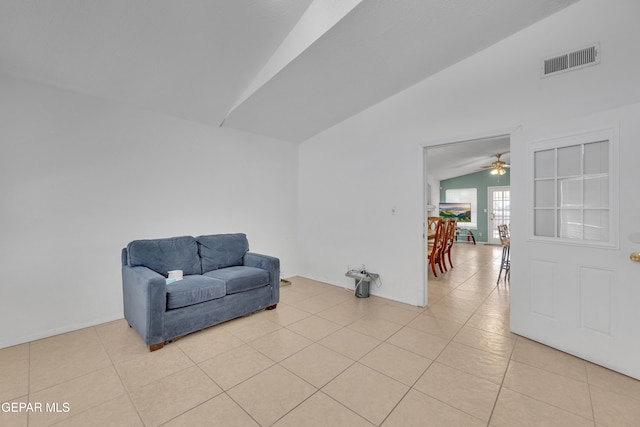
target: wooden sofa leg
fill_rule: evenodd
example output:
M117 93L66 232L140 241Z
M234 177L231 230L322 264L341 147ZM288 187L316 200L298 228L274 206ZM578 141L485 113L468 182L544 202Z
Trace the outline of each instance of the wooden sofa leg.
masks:
M160 342L160 343L153 344L149 346L149 351L152 352L163 348L164 344L164 342Z
M277 303L273 305L266 308L266 310L271 310L276 309L277 305Z

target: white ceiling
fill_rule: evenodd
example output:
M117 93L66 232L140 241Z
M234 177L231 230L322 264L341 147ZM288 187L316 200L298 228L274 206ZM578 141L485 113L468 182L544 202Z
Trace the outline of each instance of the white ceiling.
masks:
M427 153L427 174L438 181L482 171L484 166L488 166L497 160L496 155L501 154L501 160L508 164L510 163L510 140L509 135L505 136L460 142L428 148Z
M0 72L115 101L203 123L226 126L291 141L300 142L569 5L578 0L351 0L348 7L336 0L314 0L313 6L323 2L323 7L309 7L313 0L31 0L1 0L0 5ZM297 51L256 86L256 79L290 34L303 34L313 20L308 14L342 8L338 17Z
M576 0L457 0L365 0L360 3L340 21L228 115L225 125L298 142L303 141L359 112L480 51L574 2Z
M30 0L0 0L0 71L21 77L179 117L218 126L223 120L236 100L298 21L312 0Z

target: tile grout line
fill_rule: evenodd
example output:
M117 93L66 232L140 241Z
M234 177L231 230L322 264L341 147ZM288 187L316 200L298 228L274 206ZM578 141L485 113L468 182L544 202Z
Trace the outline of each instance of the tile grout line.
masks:
M437 359L449 346L468 323L471 318L477 313L480 308L494 293L498 289L499 285L497 284L492 287L492 291L483 298L481 302L467 319L458 330L450 339L446 346L442 350L434 360L434 363L437 362ZM506 368L501 381L500 387L496 395L492 409L489 418L486 422L488 427L490 425L491 419L501 391L508 368L510 363L511 357L515 348L515 342L511 351ZM453 291L454 291L478 274L478 270L473 274L450 291L444 296L450 296ZM484 421L467 412L453 406L447 403L435 398L431 396L433 398L455 409L475 418L479 420ZM492 264L494 262L494 258L491 261L486 263L486 265ZM478 329L472 326L468 326L474 329ZM456 368L451 368L454 369L461 371ZM447 320L446 318L441 320ZM491 333L490 331L485 331ZM485 378L477 377L483 379ZM489 352L487 353L494 354ZM463 345L463 343L459 343Z
M596 421L596 417L594 407L593 396L592 391L592 387L591 383L589 379L589 371L587 367L587 363L588 362L584 361L585 374L587 382L587 384L589 395L589 401L590 403L593 422L594 427L597 425Z
M512 361L512 357L515 350L515 348L520 337L517 337L516 341L513 347L509 356L508 362L504 372L502 380L491 411L489 419L486 426L490 426L491 422L493 418L494 412L503 389L504 383Z
M378 338L360 332L349 328L350 325L366 317L366 315L362 316L355 320L345 325L339 325L342 326L331 334L333 334L341 330L348 329L352 332L360 334L380 341L378 344L368 351L357 360L351 359L350 357L340 353L333 349L319 342L322 339L326 338L326 336L317 341L312 342L319 345L330 351L336 352L336 353L348 358L353 362L348 366L337 374L330 380L320 388L315 387L315 385L309 383L312 387L316 388L316 391L289 411L281 416L276 422L286 416L313 396L320 392L332 400L336 402L365 421L371 423L368 419L363 416L334 398L334 397L326 393L322 389L329 384L353 366L359 364L399 383L406 386L406 385L382 372L361 363L360 360L385 343L398 347L386 341L396 334L400 330L407 326L409 323L422 314L421 310L412 317L410 321L405 324L389 321L392 323L401 325L401 328L390 336L383 340L379 340ZM409 386L407 391L400 399L383 419L380 424L381 425L393 411L396 407L413 387ZM317 317L329 321L330 320L318 315L325 309L317 313L312 313L310 317ZM303 378L298 376L296 373L289 371L286 367L282 366L285 369L295 375L302 380L308 383L308 382ZM428 368L428 366L413 383L415 384ZM345 301L337 305L345 304L347 302ZM328 310L334 307L332 307L327 309ZM280 362L276 363L280 365ZM308 346L304 348L310 347ZM294 356L292 355L288 357Z
M419 393L423 393L414 388L417 383L424 375L434 363L437 363L437 360L440 356L453 341L454 339L467 324L469 320L478 310L490 296L494 293L495 288L488 295L483 298L481 303L478 306L461 326L455 334L451 337L447 343L429 365L416 379L399 401L394 406L384 418L380 425L382 425L411 391L414 390ZM484 421L474 415L455 407L450 404L428 394L425 395L449 407L481 421ZM474 274L449 291L445 296L449 296L454 290L461 286L478 273L474 273ZM424 311L428 308L428 304L420 315L419 313L414 319L421 315L424 315ZM435 319L453 322L450 320L434 317ZM493 407L492 412L487 423L488 426L493 412ZM407 324L403 326L412 328ZM438 303L437 301L434 305ZM452 368L457 370L456 368ZM504 382L504 375L503 380ZM497 395L496 400L497 402Z
M32 350L32 343L34 342L29 342L29 347L28 345L29 352L28 356L29 364L28 362L27 385L27 402L30 402L31 398L31 378ZM29 426L30 422L29 418L30 418L29 414L27 414L27 427Z
M131 396L131 392L125 383L122 377L113 360L111 355L106 346L100 334L96 329L95 332L111 364L111 366L115 372L124 390L127 397L134 408L137 416L144 427L146 425L139 411L138 407L135 403ZM91 327L96 328L96 326Z

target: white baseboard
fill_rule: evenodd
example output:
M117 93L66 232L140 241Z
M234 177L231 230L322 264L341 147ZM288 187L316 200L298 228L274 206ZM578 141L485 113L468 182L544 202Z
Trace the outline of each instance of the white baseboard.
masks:
M121 319L123 318L123 313L119 312L87 322L73 324L38 332L36 333L18 337L12 337L0 340L0 349L26 343L78 330Z

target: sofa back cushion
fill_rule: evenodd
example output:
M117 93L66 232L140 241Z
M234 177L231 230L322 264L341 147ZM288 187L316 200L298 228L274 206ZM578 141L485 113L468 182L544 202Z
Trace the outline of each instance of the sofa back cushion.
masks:
M245 234L240 233L234 234L225 234L198 236L196 239L198 243L202 266L202 271L205 272L227 267L243 265L243 259L245 254L249 249L248 241Z
M200 259L198 255L198 246L194 237L190 236L182 236L162 239L142 240L133 241L127 245L128 259L129 266L145 266L167 277L170 270L183 270L184 275L202 274Z

